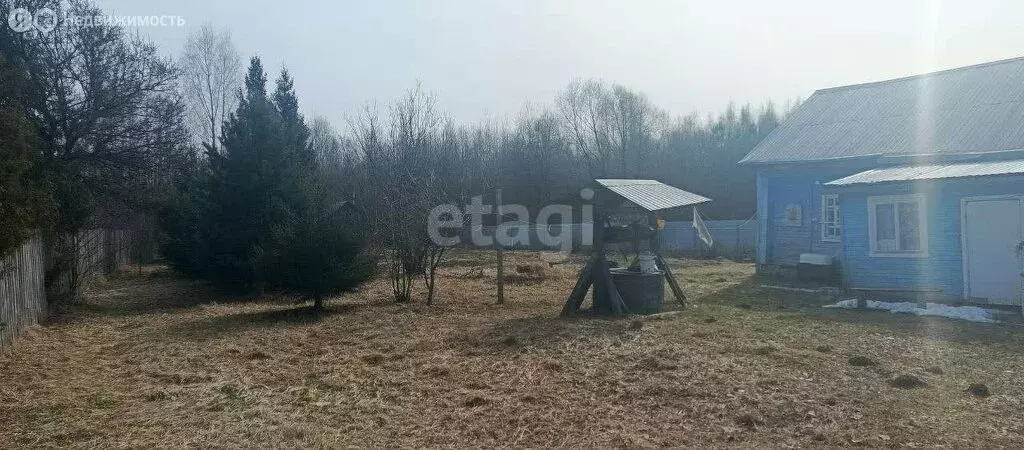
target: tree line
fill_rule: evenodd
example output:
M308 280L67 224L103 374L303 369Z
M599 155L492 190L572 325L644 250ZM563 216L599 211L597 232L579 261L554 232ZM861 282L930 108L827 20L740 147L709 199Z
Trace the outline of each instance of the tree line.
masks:
M182 273L259 294L267 288L300 291L321 307L323 299L369 278L376 267L388 274L396 301L412 301L414 284L424 284L427 304L433 301L436 273L447 249L429 239L425 222L429 210L440 203L468 204L471 197L502 190L505 202L525 205L534 213L547 204L578 200L576 193L594 178L653 178L714 199L705 213L714 218L744 218L754 214L754 172L735 163L780 122L790 108L731 106L717 116L672 116L640 92L597 80L574 80L546 108L524 108L512 121L458 124L439 109L433 95L417 84L400 98L381 107L371 104L342 124L303 116L290 74L283 68L270 90L261 59L252 56L246 71L228 32L206 25L191 33L179 58L163 58L153 44L118 27L57 27L49 33L18 33L4 26L0 41L0 206L0 252L6 252L31 233L41 229L57 256L54 273L75 271L75 232L92 227L119 227L148 214L160 218L161 254ZM74 16L102 14L89 0L73 0L63 5ZM34 10L53 2L0 0L4 18L15 5Z
M787 103L781 110L770 101L759 107L730 105L720 114L703 117L696 114L676 117L659 108L643 94L622 86L595 80L576 80L560 92L548 108L525 107L511 122L457 124L437 110L435 99L418 85L383 113L371 106L349 122L341 134L326 126L323 132L334 136L327 140L340 143L332 160L346 176L345 195L353 195L371 185L374 177L366 177L381 156L376 142L367 144L366 137L402 135L402 127L421 125L418 136L437 143L422 152L430 154L400 157L406 167L395 169L406 175L425 170L453 191L445 196L464 205L473 195L493 195L494 189L502 188L505 202L525 205L533 213L549 203L578 202L577 192L597 178L652 178L714 199L702 212L713 219L744 219L753 216L756 206L755 170L736 164L796 106L796 102ZM401 108L423 108L424 120L409 122L402 120ZM369 189L362 197L370 197L380 189ZM367 183L354 182L364 176Z

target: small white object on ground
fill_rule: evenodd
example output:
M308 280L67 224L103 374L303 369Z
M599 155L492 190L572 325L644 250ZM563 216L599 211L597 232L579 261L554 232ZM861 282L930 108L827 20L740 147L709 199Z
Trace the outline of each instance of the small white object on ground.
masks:
M867 309L887 310L893 313L908 313L923 316L938 316L975 322L996 323L992 316L999 311L974 306L952 306L935 303L928 303L922 308L919 304L912 302L888 302L867 300ZM823 306L827 308L836 308L853 309L857 308L858 299L850 299L840 301L834 304Z

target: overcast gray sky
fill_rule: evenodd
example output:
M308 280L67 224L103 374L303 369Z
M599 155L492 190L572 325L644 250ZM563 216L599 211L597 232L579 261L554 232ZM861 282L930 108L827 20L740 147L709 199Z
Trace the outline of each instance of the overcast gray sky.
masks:
M167 14L185 17L186 27L139 28L170 54L179 54L188 30L205 22L229 29L242 55L259 55L273 78L283 64L292 72L305 114L321 114L343 129L346 117L370 101L389 102L420 80L451 116L462 122L513 117L527 103L536 106L550 105L556 92L576 77L598 78L623 84L647 94L656 104L675 114L717 112L728 104L805 98L818 88L878 80L1024 55L1024 1L897 1L861 0L685 1L503 0L360 1L146 0L98 0L99 5L111 13L137 15Z

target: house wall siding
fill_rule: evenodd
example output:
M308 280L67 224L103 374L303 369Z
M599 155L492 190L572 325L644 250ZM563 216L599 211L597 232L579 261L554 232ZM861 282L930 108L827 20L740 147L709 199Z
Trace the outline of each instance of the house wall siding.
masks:
M874 288L899 290L938 289L938 296L944 298L962 298L964 288L961 231L961 200L966 197L1014 194L1024 194L1024 180L1019 178L982 177L973 179L944 180L923 182L873 185L835 189L840 195L840 206L844 229L842 262L844 282L851 288ZM926 208L928 255L924 257L871 257L870 252L867 200L869 196L915 194L923 194Z
M758 224L756 243L756 254L755 259L758 265L762 265L768 263L768 253L767 249L769 224L767 218L768 193L765 186L765 175L759 170L756 175L756 191L757 199L756 216Z
M820 253L832 255L838 259L843 249L842 242L822 242L820 229L821 211L821 196L827 192L823 183L864 170L868 167L865 162L846 162L844 163L795 165L783 167L762 167L758 172L758 201L759 239L757 250L757 261L761 264L788 266L798 264L800 253ZM787 218L787 208L791 205L799 206L802 220L796 225L790 224Z

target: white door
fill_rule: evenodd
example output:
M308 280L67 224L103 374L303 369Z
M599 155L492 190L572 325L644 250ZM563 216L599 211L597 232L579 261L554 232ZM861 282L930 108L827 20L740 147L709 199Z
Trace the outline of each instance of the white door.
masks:
M994 198L992 199L969 199L964 202L964 255L966 294L970 298L985 299L994 304L1019 304L1018 300L1021 290L1021 264L1015 248L1022 239L1022 213L1021 200L1017 198Z

